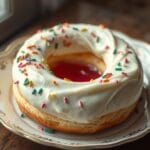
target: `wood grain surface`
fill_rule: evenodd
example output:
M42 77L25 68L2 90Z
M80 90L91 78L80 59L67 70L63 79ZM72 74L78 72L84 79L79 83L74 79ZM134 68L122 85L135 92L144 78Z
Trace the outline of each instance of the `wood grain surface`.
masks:
M106 1L98 0L74 0L67 3L59 10L53 14L47 14L43 17L36 21L32 23L32 25L26 27L9 39L9 42L23 35L35 33L38 29L50 27L54 25L62 22L77 23L83 23L98 24L102 23L106 26L112 29L118 30L127 34L131 36L142 40L150 43L150 1L148 0L121 0L104 0ZM0 124L0 150L49 150L51 149L56 150L57 148L48 147L32 142L17 135L11 132L6 129ZM111 150L122 150L129 149L127 150L136 149L143 149L141 148L147 149L149 144L150 134L134 142L117 147Z

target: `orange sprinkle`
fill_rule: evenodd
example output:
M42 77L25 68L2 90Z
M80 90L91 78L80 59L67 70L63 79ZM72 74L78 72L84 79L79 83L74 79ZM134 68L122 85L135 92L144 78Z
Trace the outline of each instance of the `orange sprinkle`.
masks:
M29 86L32 87L33 87L33 82L31 81L29 81Z
M30 45L26 47L29 49L36 48L36 45Z
M108 73L104 75L103 78L110 78L112 75L112 73Z
M100 24L99 27L100 29L104 29L105 28L104 24Z
M32 54L38 54L38 52L37 51L33 51Z
M67 78L64 78L64 80L70 82L71 80Z
M107 78L99 81L102 83L106 83L110 81L111 80Z
M64 23L63 24L64 27L69 27L69 23L66 22Z
M54 80L52 80L52 84L57 85L59 84Z

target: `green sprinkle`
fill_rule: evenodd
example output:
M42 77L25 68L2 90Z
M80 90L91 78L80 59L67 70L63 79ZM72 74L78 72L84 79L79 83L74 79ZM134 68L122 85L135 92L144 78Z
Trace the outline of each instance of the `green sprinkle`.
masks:
M37 92L36 89L33 89L32 94L35 95L36 95Z
M113 54L116 54L117 53L117 49L115 48L113 52Z
M96 42L98 42L96 43L100 42L100 37L97 36Z
M34 58L29 59L32 61L36 61L36 59Z
M115 68L116 71L122 71L122 68Z
M24 118L25 116L22 112L20 116L22 118Z
M43 89L41 87L38 92L38 94L42 95L41 94L43 93Z
M55 133L55 130L48 128L44 128L44 131L47 133Z
M116 65L121 66L121 63L120 62Z
M22 51L20 52L24 54L25 52L26 51Z
M74 27L71 29L78 31L79 31L79 29L75 27Z
M49 32L54 32L54 29L49 29Z
M56 50L58 47L58 43L55 43L55 46L54 46Z
M24 82L24 84L25 86L29 84L29 79L27 77Z

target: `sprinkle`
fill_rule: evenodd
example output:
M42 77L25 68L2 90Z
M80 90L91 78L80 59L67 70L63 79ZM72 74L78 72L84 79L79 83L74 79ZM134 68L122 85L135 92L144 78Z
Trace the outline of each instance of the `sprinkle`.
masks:
M65 104L69 104L69 99L66 97L64 97L63 100Z
M124 61L126 64L129 63L128 59L126 57Z
M71 45L71 41L64 39L63 42L63 46L65 47L69 47Z
M65 33L65 31L62 27L61 32L64 33Z
M116 65L121 66L121 63L120 62Z
M109 78L114 74L110 73L108 73L104 75L103 78Z
M122 68L115 68L116 71L122 71Z
M25 118L25 116L22 112L20 116L21 118Z
M31 81L29 81L29 86L32 87L33 87L33 82Z
M56 97L56 93L55 92L51 92L49 95L49 98L53 98Z
M37 51L33 51L32 54L38 54L38 52Z
M95 39L96 36L97 35L93 32L91 32L91 37L92 35Z
M127 77L128 77L128 74L126 72L122 72L122 76L123 75Z
M67 78L64 78L65 81L70 82L71 80Z
M13 83L15 84L19 84L19 80L18 80Z
M33 89L32 94L35 95L36 95L37 92L36 89Z
M43 62L44 64L45 60L42 56L41 61L42 64Z
M94 79L90 79L90 82L94 81Z
M127 54L132 54L134 52L127 50Z
M105 79L101 81L104 83L106 83L110 81L109 79Z
M100 41L100 37L97 36L96 42L99 43Z
M24 81L24 85L28 85L29 83L29 79L27 77Z
M40 51L43 50L39 47L35 48Z
M55 130L48 128L44 128L44 130L45 132L51 134L49 133L54 134L55 132Z
M44 131L44 127L40 126L37 127L42 131Z
M63 22L63 27L69 27L69 23L65 22L64 24Z
M83 32L87 32L89 30L87 28L83 28L79 31Z
M36 45L30 45L26 47L29 49L36 48Z
M109 48L109 46L107 44L105 47L105 50L108 50Z
M79 31L79 29L75 27L74 27L71 29L78 31Z
M113 52L113 54L116 54L117 53L117 49L115 48Z
M46 108L46 104L44 103L42 103L41 106L42 109L45 109Z
M104 24L100 24L99 27L100 29L104 29L105 28Z
M43 93L43 89L41 87L38 92L38 94L42 95L41 94Z
M58 83L54 80L52 80L52 84L54 85L58 85Z
M58 43L55 43L54 48L57 49L58 47Z
M78 102L78 106L81 108L85 107L84 106L82 101L80 99Z

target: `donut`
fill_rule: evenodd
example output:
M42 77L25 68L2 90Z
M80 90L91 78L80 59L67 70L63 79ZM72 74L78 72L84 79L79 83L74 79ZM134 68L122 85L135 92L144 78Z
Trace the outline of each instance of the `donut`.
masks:
M19 50L14 60L12 72L13 80L13 90L16 101L21 111L33 120L47 127L60 131L68 133L87 134L95 133L97 132L121 123L127 119L135 109L140 98L143 82L143 75L142 68L133 48L123 39L118 36L111 30L102 26L86 24L73 24L63 23L50 28L39 31L25 41ZM65 71L60 71L60 74L65 72L76 71L80 67L88 66L95 74L98 73L97 77L86 80L87 81L72 80L67 77L59 77L56 75L54 70L64 69L66 64L68 63L78 67L72 67ZM67 63L62 65L61 63L57 65L57 62ZM74 75L76 78L80 78L79 75ZM86 74L84 70L80 73Z

